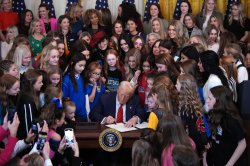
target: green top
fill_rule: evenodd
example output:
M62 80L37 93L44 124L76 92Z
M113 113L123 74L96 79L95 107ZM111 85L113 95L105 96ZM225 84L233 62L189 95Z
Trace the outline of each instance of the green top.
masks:
M30 37L29 35L29 39L28 37L30 45L33 52L33 57L36 57L38 53L40 53L41 52L43 48L42 44L45 39L45 36L42 36L44 37L40 40L35 39L32 35Z

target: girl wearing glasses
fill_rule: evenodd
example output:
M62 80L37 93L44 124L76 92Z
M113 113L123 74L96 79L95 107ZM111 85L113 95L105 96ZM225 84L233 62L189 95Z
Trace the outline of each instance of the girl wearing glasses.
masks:
M94 108L99 102L100 98L105 92L105 88L104 84L103 84L101 79L102 75L102 68L100 64L96 62L93 62L88 65L88 67L86 73L85 81L86 81L85 85L86 87L86 91L88 95L89 99L90 110Z

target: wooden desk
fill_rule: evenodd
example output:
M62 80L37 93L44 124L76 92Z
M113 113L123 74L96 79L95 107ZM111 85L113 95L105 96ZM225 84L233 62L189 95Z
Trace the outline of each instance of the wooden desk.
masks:
M92 129L94 130L87 129L89 130L76 128L75 135L80 149L96 149L101 148L99 144L99 136L101 132L107 128L106 126L100 124L99 129ZM133 131L121 133L123 140L123 142L121 148L132 148L132 146L135 140L139 139L139 138L141 134L141 130L135 130L137 131Z

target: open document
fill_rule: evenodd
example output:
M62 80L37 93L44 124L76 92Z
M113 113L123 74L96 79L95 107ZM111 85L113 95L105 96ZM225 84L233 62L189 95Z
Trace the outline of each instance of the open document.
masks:
M144 122L140 124L138 124L134 127L129 127L131 128L125 127L125 124L123 123L118 123L114 124L106 125L107 127L115 129L119 131L120 132L126 132L135 130L147 128L148 124L149 123Z

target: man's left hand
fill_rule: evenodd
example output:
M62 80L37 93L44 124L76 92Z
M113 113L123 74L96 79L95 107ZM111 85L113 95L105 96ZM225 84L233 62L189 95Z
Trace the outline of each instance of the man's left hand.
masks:
M125 125L125 127L133 127L137 124L138 120L138 117L135 116L133 117L128 121L127 122Z

